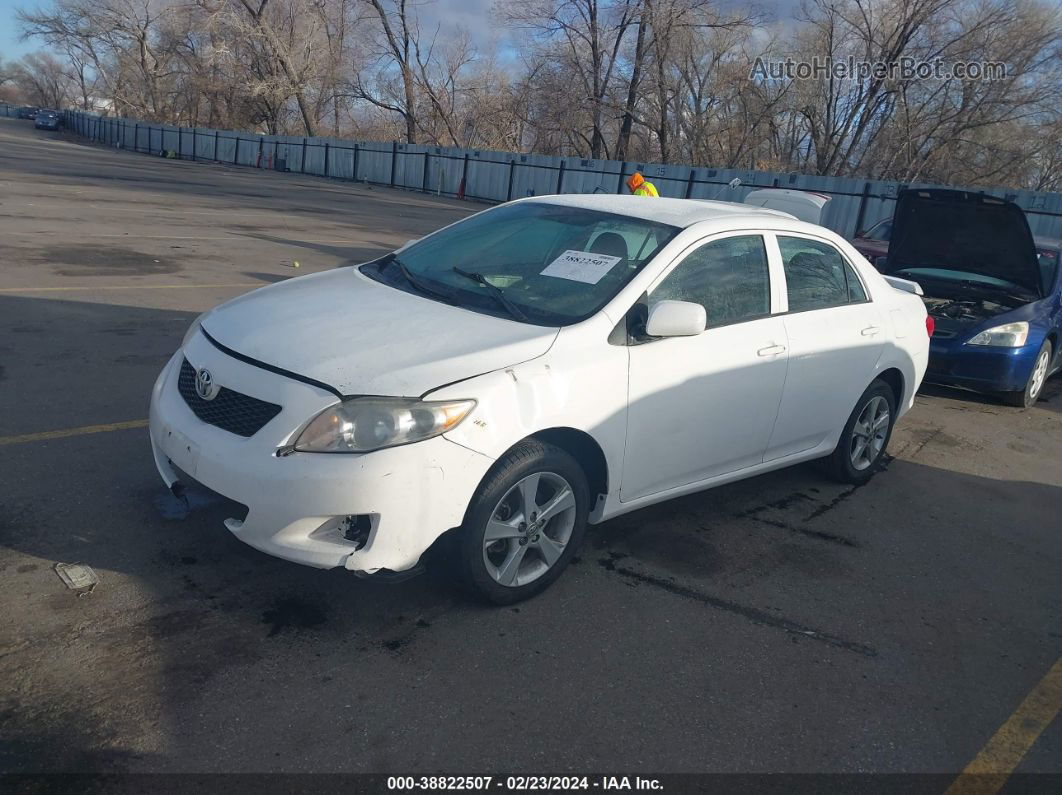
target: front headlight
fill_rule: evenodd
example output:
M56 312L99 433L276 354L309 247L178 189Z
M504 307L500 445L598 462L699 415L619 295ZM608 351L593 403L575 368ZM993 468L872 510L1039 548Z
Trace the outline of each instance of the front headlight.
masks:
M428 439L441 434L455 427L465 418L476 404L475 400L441 401L425 401L402 398L353 398L326 409L309 423L296 440L294 450L304 452L327 452L362 453Z
M1023 321L1006 324L988 329L979 333L969 340L968 344L974 345L1004 347L1021 347L1026 343L1029 329L1029 323Z

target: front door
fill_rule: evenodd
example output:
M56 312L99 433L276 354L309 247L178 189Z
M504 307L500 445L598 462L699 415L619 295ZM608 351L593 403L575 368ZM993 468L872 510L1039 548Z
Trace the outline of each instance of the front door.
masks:
M663 299L702 303L707 313L707 329L699 335L650 340L630 346L627 435L620 500L626 502L761 463L775 419L786 375L787 343L782 317L772 317L772 288L764 240L761 235L737 234L696 245L648 293L649 306Z

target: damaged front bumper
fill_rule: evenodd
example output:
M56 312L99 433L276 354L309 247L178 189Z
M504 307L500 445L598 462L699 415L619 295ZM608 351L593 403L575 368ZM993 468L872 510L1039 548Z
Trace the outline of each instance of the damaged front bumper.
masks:
M245 519L230 518L224 525L240 540L268 554L318 568L342 567L356 572L405 571L415 566L425 550L445 531L460 524L476 487L493 461L442 437L365 454L277 453L308 419L336 401L335 395L236 360L213 347L199 334L171 359L159 377L152 394L149 429L155 463L164 482L171 487L178 482L178 470L208 488L247 507ZM193 413L178 391L177 376L184 356L195 367L208 367L218 383L241 393L281 404L283 410L247 439L203 422Z

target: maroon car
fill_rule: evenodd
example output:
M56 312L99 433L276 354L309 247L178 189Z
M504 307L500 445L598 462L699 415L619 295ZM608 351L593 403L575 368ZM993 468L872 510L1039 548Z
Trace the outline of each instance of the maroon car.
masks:
M876 260L887 255L889 247L889 241L892 230L892 217L881 220L865 231L859 231L851 241L853 245L867 260L876 265Z

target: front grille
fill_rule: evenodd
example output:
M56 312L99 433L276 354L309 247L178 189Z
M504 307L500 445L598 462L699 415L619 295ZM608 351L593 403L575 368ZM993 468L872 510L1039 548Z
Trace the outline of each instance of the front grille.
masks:
M250 437L278 414L283 407L222 387L213 400L203 400L196 392L195 384L196 376L196 369L185 359L182 364L178 381L178 390L188 406L200 420L232 433L245 437Z

